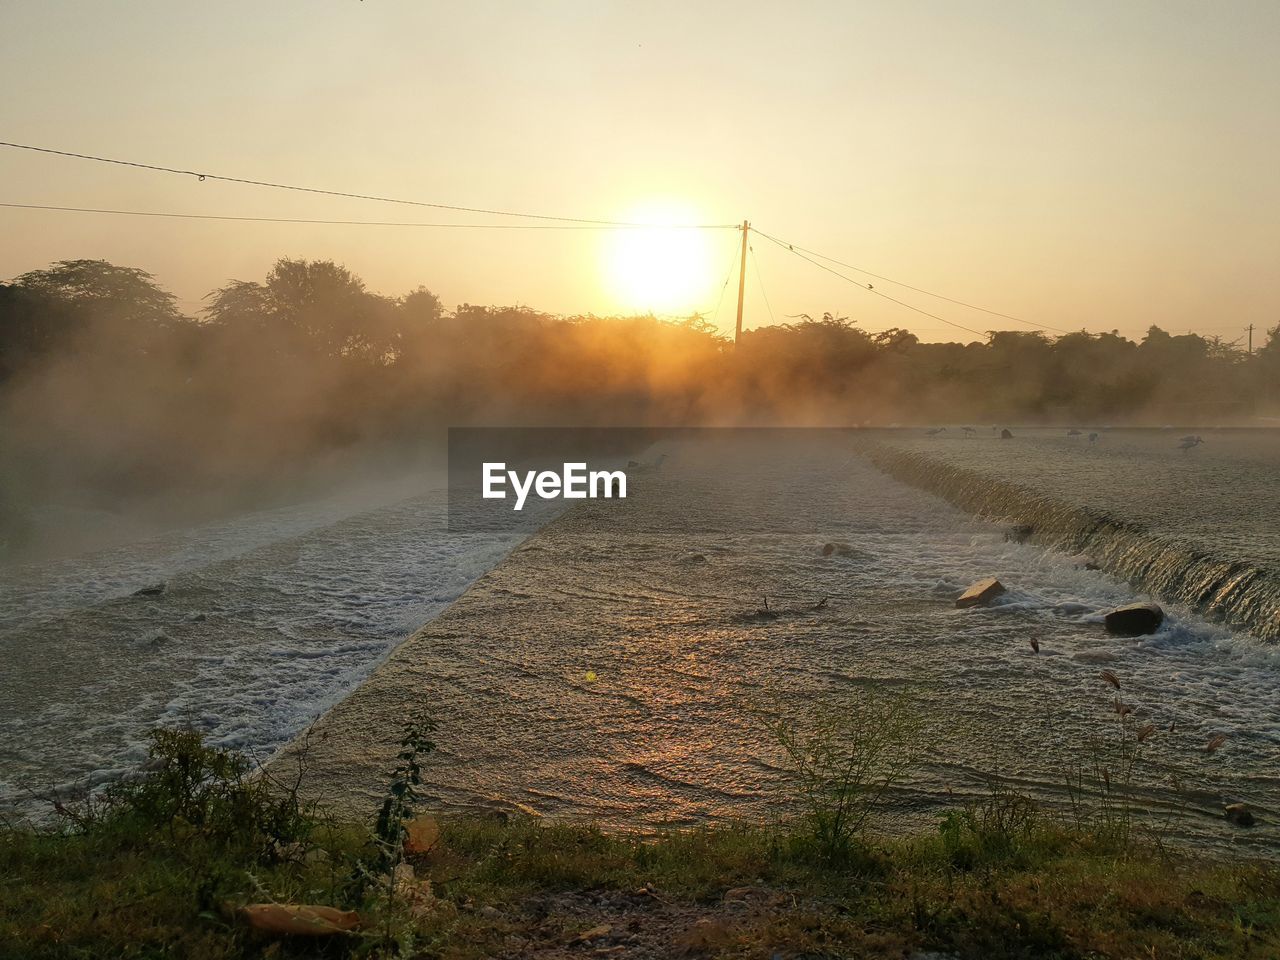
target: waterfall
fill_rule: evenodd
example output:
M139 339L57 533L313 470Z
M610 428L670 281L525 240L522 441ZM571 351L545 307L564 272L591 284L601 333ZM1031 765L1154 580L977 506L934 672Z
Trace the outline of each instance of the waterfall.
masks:
M1132 520L1041 494L1026 485L1009 482L988 474L947 464L921 453L903 451L875 441L867 441L858 449L878 468L897 479L926 490L967 511L992 520L1031 526L1035 542L1071 553L1084 553L1104 570L1161 599L1185 605L1208 618L1244 628L1265 641L1280 642L1280 576L1272 569L1212 553L1202 545L1157 534Z

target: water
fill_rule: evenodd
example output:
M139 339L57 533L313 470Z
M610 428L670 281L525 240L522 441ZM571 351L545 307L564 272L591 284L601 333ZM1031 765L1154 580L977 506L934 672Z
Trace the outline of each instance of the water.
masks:
M403 477L341 496L170 533L83 557L8 567L0 584L0 803L34 813L44 806L32 795L103 782L143 760L148 729L157 724L194 724L214 743L266 757L354 687L407 635L446 606L521 540L524 534L451 536L445 532L444 493L416 477ZM136 590L165 583L159 596L137 595Z
M1176 836L1207 844L1276 847L1280 809L1280 647L1210 622L1174 599L1164 626L1150 638L1124 639L1106 635L1101 618L1108 608L1146 596L1123 579L1085 566L1065 551L1007 540L1005 530L887 476L854 451L863 440L818 434L764 446L750 439L697 448L673 444L663 473L636 483L626 503L586 503L551 524L414 637L276 762L289 766L305 752L309 793L359 816L375 811L403 718L425 707L440 721L439 750L429 764L430 792L441 807L498 807L636 828L775 816L786 807L779 758L759 716L874 689L900 691L925 725L923 763L892 797L894 817L927 824L958 798L979 795L993 774L1052 803L1066 803L1065 778L1115 726L1114 692L1099 675L1114 670L1138 719L1158 727L1140 777L1144 806ZM996 574L1010 591L989 609L956 610L952 601L968 582ZM1261 823L1249 832L1225 824L1222 804L1248 801ZM849 555L822 556L825 541L846 541ZM1219 733L1229 739L1217 753L1203 749ZM1176 796L1165 788L1173 775L1183 784ZM777 618L759 616L766 600Z
M1160 583L1178 585L1177 558L1275 570L1274 434L1205 434L1206 445L1183 455L1175 433L1112 430L1091 447L1055 432L1019 433L1017 440L927 440L918 432L875 436L817 433L766 442L742 434L700 447L673 442L661 473L634 480L628 501L582 503L525 540L551 513L532 517L523 531L502 535L446 531L441 494L413 477L355 496L255 514L75 559L5 569L0 600L0 794L12 804L58 783L103 781L139 762L152 724L194 722L216 743L249 751L287 766L307 753L307 790L360 817L375 811L403 719L422 706L440 721L440 751L428 763L429 791L440 806L515 809L630 828L776 816L787 808L780 760L759 716L874 689L900 691L925 725L922 764L891 798L893 818L926 825L956 799L979 795L993 773L1051 803L1065 803L1064 777L1114 725L1114 692L1098 675L1112 669L1140 720L1157 724L1142 802L1179 837L1209 845L1280 846L1280 645L1227 619L1248 608L1160 594L1170 616L1157 635L1130 641L1106 635L1101 614ZM973 579L996 574L1010 589L992 608L956 611L952 599ZM1080 561L1080 516L1100 509L1115 523L1083 527L1107 570L1087 570ZM1260 820L1249 832L1225 824L1221 804L1248 801ZM1131 556L1146 536L1160 541L1162 581ZM1031 543L1006 539L1009 519L1038 525ZM822 556L826 541L848 542L848 555ZM981 520L922 487L992 515ZM1203 748L1217 733L1229 738L1215 754ZM874 467L872 460L913 480L905 484ZM330 706L305 742L293 739ZM1184 786L1176 798L1164 785L1176 773ZM163 579L159 597L133 594Z
M1072 436L1064 430L1018 430L1015 438L1006 441L987 433L966 434L954 427L944 436L925 438L916 434L865 444L872 459L895 476L928 489L966 509L998 519L1033 526L1038 541L1088 555L1094 562L1163 598L1179 601L1217 620L1237 625L1264 639L1280 642L1280 430L1248 429L1205 431L1203 445L1182 450L1183 430L1108 430Z

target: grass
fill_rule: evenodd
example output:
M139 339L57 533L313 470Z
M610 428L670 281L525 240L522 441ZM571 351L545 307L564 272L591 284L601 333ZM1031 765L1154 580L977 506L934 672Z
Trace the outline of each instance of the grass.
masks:
M806 833L750 826L669 832L649 839L610 834L591 827L463 818L445 821L436 848L412 860L418 882L430 880L432 907L416 919L386 900L379 884L360 884L359 871L379 852L366 830L317 823L309 841L272 863L191 830L155 833L136 822L62 833L7 832L0 849L0 957L248 957L268 948L270 956L407 956L471 958L499 955L518 942L517 956L565 945L584 929L625 919L652 924L669 951L730 957L867 956L900 957L915 949L944 950L964 958L1033 957L1275 958L1280 955L1280 870L1275 865L1178 860L1117 849L1078 833L1040 824L1021 829L1013 840L994 842L979 819L949 818L937 833L868 845L856 869L834 868L805 842ZM236 906L263 900L332 904L361 910L367 932L355 937L279 939L252 931L236 917ZM771 894L769 909L729 912L724 895L737 887ZM718 932L690 944L690 932ZM583 892L599 901L584 912Z
M737 934L708 953L736 957L863 954L892 957L911 949L941 949L966 957L1280 957L1280 870L1260 864L1201 863L1125 855L1078 836L1044 829L1025 836L1017 853L967 854L958 867L954 844L942 834L890 842L872 848L858 873L832 869L806 856L791 833L756 828L675 832L644 840L605 834L589 827L461 819L445 822L439 847L417 864L419 876L430 878L437 902L410 932L396 918L393 937L350 937L325 947L326 955L414 955L459 958L493 956L513 935L531 943L571 940L574 929L524 905L533 898L567 892L643 890L715 918L726 890L740 886L784 893L783 905L737 921ZM0 848L1 954L14 957L235 957L256 955L266 941L237 921L232 908L268 892L280 901L338 902L367 844L355 829L324 840L304 859L254 868L198 843L176 846L123 830L105 836L9 834ZM300 939L278 945L276 956L315 956L315 943ZM343 904L376 912L387 905L356 897ZM669 930L673 951L685 930Z
M668 831L643 838L582 825L459 817L437 823L419 810L417 791L435 727L427 720L408 722L383 803L366 824L335 823L300 802L295 785L273 780L233 754L207 747L194 732L157 731L145 771L77 809L61 806L62 821L53 828L0 827L0 958L422 957L431 958L622 956L645 960L683 956L738 958L903 957L924 949L970 960L1001 958L1201 960L1280 957L1280 864L1178 856L1131 827L1130 790L1138 732L1121 711L1111 741L1124 749L1095 762L1105 774L1102 786L1077 780L1104 815L1053 817L994 778L986 798L946 811L936 828L915 836L876 840L868 830L885 791L903 767L915 729L895 701L780 725L778 742L793 764L798 816L792 823ZM311 904L359 912L359 931L320 937L285 936L251 928L243 908L250 904Z

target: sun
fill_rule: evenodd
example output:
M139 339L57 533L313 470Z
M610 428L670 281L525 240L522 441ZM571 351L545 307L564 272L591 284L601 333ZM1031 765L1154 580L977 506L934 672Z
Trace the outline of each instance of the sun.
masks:
M650 202L634 209L622 219L631 223L654 224L653 228L645 227L615 230L608 236L604 249L604 275L609 294L619 309L625 312L686 315L693 312L706 310L715 287L710 243L711 231L681 227L700 222L691 207L674 203Z

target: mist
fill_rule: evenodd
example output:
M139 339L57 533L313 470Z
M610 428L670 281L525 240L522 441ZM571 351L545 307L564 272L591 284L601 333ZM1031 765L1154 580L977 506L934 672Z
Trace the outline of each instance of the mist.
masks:
M1280 327L1252 354L1215 339L1151 329L1139 343L1113 333L1046 336L1038 332L996 331L967 343L923 343L905 328L870 334L853 319L828 313L746 331L736 347L699 314L683 318L555 316L528 307L446 306L424 286L395 296L371 292L359 277L335 262L280 259L261 280L234 280L208 294L199 313L185 316L160 281L143 270L97 261L62 261L0 285L0 560L93 547L191 521L373 483L404 473L439 475L446 427L470 425L588 426L993 424L1178 425L1265 423L1280 407Z

